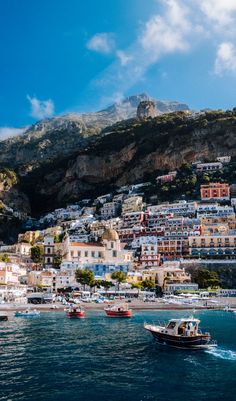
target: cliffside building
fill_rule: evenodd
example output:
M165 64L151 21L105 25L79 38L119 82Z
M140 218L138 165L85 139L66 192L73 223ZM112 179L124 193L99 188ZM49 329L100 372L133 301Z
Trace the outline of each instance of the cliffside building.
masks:
M201 199L205 201L207 200L211 200L226 201L230 199L230 189L229 184L225 183L210 183L206 185L201 185L200 194L201 192Z

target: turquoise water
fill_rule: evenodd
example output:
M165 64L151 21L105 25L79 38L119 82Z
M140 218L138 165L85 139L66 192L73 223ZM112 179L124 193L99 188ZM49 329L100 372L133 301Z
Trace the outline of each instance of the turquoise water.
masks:
M63 313L42 313L40 318L29 319L10 317L9 322L0 322L0 400L25 401L106 401L171 401L222 400L227 401L236 400L236 315L224 312L201 312L194 314L201 319L201 328L210 332L219 345L217 349L210 351L192 351L173 349L156 345L150 334L143 329L143 322L157 322L180 316L188 316L187 312L150 311L152 312L135 312L133 319L110 319L104 316L103 312L89 312L85 320L70 320L65 318Z

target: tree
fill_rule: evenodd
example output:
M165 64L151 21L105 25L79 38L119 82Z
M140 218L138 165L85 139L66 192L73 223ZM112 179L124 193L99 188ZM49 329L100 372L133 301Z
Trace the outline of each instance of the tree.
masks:
M132 285L132 289L138 289L138 296L140 291L143 287L142 286L142 283L140 282L136 282L138 283L133 283Z
M143 281L142 282L142 288L145 290L150 290L155 289L156 285L152 280L146 279Z
M193 280L198 284L200 288L216 288L220 286L220 282L219 278L218 273L213 271L209 271L208 269L199 269L193 273L192 276Z
M41 292L42 292L44 288L42 284L39 284L36 286L38 291Z
M55 234L54 237L54 243L58 243L62 242L63 236L63 234Z
M60 253L56 254L53 258L53 264L55 268L59 268L61 264L62 260L62 255Z
M44 251L43 246L37 246L39 245L32 247L31 250L31 258L34 263L42 263L43 261L43 257Z
M0 261L7 263L10 262L10 259L8 255L6 254L2 254L4 255L0 255Z
M202 177L203 184L204 183L209 183L210 182L210 178L208 174L204 173Z
M100 288L101 286L101 280L97 280L93 279L95 280L91 281L90 286L92 288L94 288L94 293L96 290L96 288Z
M82 285L84 286L84 290L86 285L90 287L94 284L95 281L94 274L91 270L87 269L77 269L75 272L75 277L77 282Z
M117 271L112 273L111 278L117 282L118 284L118 290L119 292L120 284L126 281L126 277L127 277L126 273L125 273L121 271Z
M103 280L99 282L101 283L100 284L105 290L109 290L109 288L113 286L113 283L111 281Z

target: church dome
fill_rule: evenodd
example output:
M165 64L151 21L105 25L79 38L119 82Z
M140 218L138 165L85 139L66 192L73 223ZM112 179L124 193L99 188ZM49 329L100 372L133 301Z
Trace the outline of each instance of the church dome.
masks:
M112 241L116 241L119 240L119 236L117 232L113 229L106 229L103 234L102 236L102 240Z

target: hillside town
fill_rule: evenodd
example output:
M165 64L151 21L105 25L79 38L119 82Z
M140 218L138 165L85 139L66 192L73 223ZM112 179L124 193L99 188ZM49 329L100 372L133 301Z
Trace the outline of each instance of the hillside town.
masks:
M0 296L2 301L24 296L29 293L41 292L55 294L68 290L83 288L76 278L77 270L93 272L95 282L94 286L103 289L106 282L111 294L117 291L115 272L123 272L123 278L120 282L119 290L133 296L141 289L167 294L186 291L197 291L199 287L195 272L200 268L211 270L211 266L220 266L226 269L236 264L236 218L235 214L236 196L236 185L223 182L210 182L200 186L199 200L179 200L154 204L144 203L143 191L150 185L148 182L122 187L113 193L105 194L94 199L84 199L65 208L57 209L41 217L38 221L28 218L24 232L18 235L18 242L12 245L0 244ZM198 172L206 171L210 174L230 162L230 156L225 156L212 163L194 163L193 168ZM156 178L157 182L174 182L177 172L172 171ZM230 281L220 276L218 287L228 288L233 293L234 281Z

